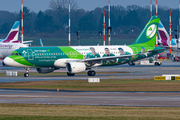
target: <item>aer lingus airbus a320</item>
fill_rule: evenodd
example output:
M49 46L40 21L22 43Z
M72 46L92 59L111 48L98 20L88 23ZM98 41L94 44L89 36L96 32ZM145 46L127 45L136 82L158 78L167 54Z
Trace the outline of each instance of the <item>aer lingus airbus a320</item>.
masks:
M133 44L126 46L119 45L113 46L67 46L45 47L36 47L22 48L14 51L10 56L6 57L4 61L6 65L16 67L23 67L26 69L26 73L24 74L25 78L29 76L28 72L29 68L33 67L36 68L39 73L48 73L53 72L53 71L63 67L66 67L68 76L74 76L76 72L77 73L82 72L89 70L87 73L89 76L93 76L97 73L91 68L103 65L118 65L127 63L131 64L135 61L148 57L155 55L164 51L164 48L159 47L155 47L156 36L160 18L158 17L160 16L153 16L147 24L141 33Z

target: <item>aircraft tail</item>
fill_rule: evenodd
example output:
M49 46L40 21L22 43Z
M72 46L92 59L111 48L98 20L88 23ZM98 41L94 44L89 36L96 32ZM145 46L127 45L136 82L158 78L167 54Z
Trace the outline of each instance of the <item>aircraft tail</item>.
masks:
M18 21L16 21L10 31L5 39L0 40L0 42L6 43L11 42L11 43L15 42L16 43L21 41L18 41L19 30L20 22Z
M154 47L155 45L157 32L160 18L159 16L152 16L148 23L147 23L145 27L136 40L133 44L139 44L143 46L150 46Z
M158 44L164 47L168 47L170 44L170 37L168 33L163 25L161 21L159 23L158 29L158 33L159 37ZM172 45L176 45L176 39L171 38L171 43Z

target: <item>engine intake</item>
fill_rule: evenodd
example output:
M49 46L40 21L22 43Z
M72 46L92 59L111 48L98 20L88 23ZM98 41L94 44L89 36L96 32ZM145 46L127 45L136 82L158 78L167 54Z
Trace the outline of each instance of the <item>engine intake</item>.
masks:
M68 64L67 62L66 68L69 73L75 73L84 72L86 69L86 65L84 63L76 62L69 62Z

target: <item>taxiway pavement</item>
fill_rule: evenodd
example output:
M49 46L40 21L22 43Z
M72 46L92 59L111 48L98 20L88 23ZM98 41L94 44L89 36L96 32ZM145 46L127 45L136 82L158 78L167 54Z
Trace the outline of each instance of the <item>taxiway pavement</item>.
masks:
M73 77L65 75L47 75L35 76L31 76L31 72L36 72L35 68L30 69L29 74L30 76L26 78L23 76L12 77L4 76L0 77L0 83L5 82L9 82L28 81L34 81L53 80L86 80L89 78L95 78L106 79L110 79L110 76L114 76L113 80L114 79L128 79L135 78L133 79L144 78L154 78L154 76L160 76L163 74L180 74L180 62L178 62L164 61L162 65L161 66L147 65L141 65L129 66L128 64L115 66L105 66L99 67L92 69L96 71L96 72L110 72L106 74L98 74L95 76L89 76L85 74L84 75L78 74L77 74L74 76ZM7 71L11 71L24 72L26 71L22 68L6 67L0 67L0 71L1 73L5 73ZM66 69L64 68L61 69L54 72L66 72ZM120 73L111 73L113 72L122 72Z
M90 92L70 91L63 91L57 92L53 91L33 90L20 90L4 89L0 89L0 103L19 103L40 104L57 104L64 105L68 104L75 105L95 105L122 106L137 106L146 107L144 106L153 107L180 107L180 92Z
M57 91L37 90L29 90L7 89L0 89L0 103L26 103L49 104L60 104L83 105L95 105L130 106L148 106L153 107L151 106L162 107L180 107L180 92L94 92L86 91L88 92L74 91L63 91L55 92ZM100 67L94 68L95 71L100 72L106 72L111 71L107 74L98 74L94 77L102 79L109 79L111 75L115 77L113 79L119 78L117 79L142 78L154 78L154 76L159 76L163 74L180 74L180 62L175 62L165 61L161 66L137 65L135 66L123 65L107 67ZM55 80L85 80L91 77L86 75L82 75L78 74L72 77L64 75L58 75L52 76L54 75L31 76L31 72L36 72L36 69L30 69L30 77L24 78L23 76L11 77L3 76L5 77L0 77L0 83L6 82L29 81ZM0 72L4 73L8 70L21 72L25 72L23 68L4 67L0 67ZM61 69L55 72L65 72L65 69ZM117 73L113 74L110 72L127 72L125 73Z

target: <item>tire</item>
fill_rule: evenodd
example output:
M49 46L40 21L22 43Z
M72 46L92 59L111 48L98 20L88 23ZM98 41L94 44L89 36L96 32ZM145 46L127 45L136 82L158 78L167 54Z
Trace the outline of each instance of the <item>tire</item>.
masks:
M133 62L129 62L129 64L128 62L129 66L134 66L136 64Z
M96 72L95 71L91 71L91 76L95 76L96 74Z
M24 73L24 77L29 77L29 73Z
M89 76L91 76L91 71L88 71L87 74Z
M89 76L95 76L96 74L96 72L94 71L88 71L87 74Z
M76 74L72 73L68 73L67 71L67 75L70 76L74 76Z
M6 66L4 62L1 63L3 64L1 65Z
M159 66L161 65L157 62L155 62L155 66Z

